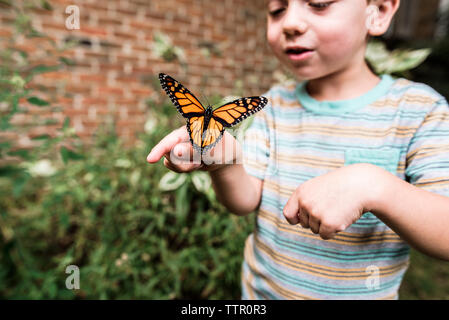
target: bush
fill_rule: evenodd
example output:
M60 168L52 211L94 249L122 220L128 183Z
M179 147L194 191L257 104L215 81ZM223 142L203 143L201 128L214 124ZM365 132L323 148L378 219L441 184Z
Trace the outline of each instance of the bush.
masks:
M58 55L62 53L52 40L34 30L27 10L42 6L46 10L52 10L46 1L26 2L0 1L13 14L14 34L10 39L3 39L0 67L1 140L0 145L0 275L0 297L10 299L78 298L125 299L184 299L188 298L229 299L240 297L240 273L243 243L254 225L252 219L231 216L216 201L212 192L201 186L206 180L197 175L188 176L175 191L161 191L159 181L168 170L158 165L149 166L145 161L148 150L174 126L170 119L177 119L177 110L171 105L162 105L161 112L156 116L151 135L143 136L134 148L125 149L112 130L99 134L94 145L81 147L83 151L73 150L73 134L67 118L57 134L39 136L28 149L21 149L16 144L17 136L25 135L33 128L58 124L42 119L35 119L27 126L16 126L10 120L19 113L28 114L27 105L57 111L46 98L50 94L46 87L32 85L34 75L54 71L73 62ZM34 58L16 47L16 35L28 38L41 38L41 44L48 44L46 55L56 63L41 66ZM66 267L73 264L80 268L80 290L72 291L65 287ZM66 137L72 140L70 144L65 143Z
M162 192L159 187L159 181L168 170L160 165L149 165L144 161L150 148L167 133L166 129L158 130L150 136L143 136L133 149L124 149L117 137L108 132L100 134L95 145L84 148L84 161L71 161L49 177L33 177L25 188L21 197L1 197L0 204L2 211L8 207L8 216L2 216L0 250L2 257L0 264L0 295L5 298L29 298L33 299L52 298L132 299L185 299L190 298L213 299L238 299L240 295L240 271L244 241L253 228L253 219L232 216L212 198L200 193L188 179L181 187L171 192ZM72 263L80 268L80 290L71 291L65 288L65 268ZM176 108L165 106L176 113Z

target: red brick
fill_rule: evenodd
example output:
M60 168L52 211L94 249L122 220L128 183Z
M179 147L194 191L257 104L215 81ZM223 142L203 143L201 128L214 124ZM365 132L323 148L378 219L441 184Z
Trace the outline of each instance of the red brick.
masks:
M10 37L12 34L13 33L9 30L4 29L0 29L0 37Z
M104 75L100 74L83 74L79 76L81 77L80 78L81 82L106 82L106 78Z
M103 105L107 105L107 99L104 97L83 97L83 101L82 102L84 106L97 105L101 106Z
M131 92L136 95L139 96L147 96L153 92L152 90L145 88L140 88L138 89L132 89Z
M145 119L145 109L141 110L142 105L149 96L155 99L167 99L162 90L155 90L148 80L150 76L157 77L158 72L166 72L176 77L197 94L201 92L207 96L212 93L227 94L232 93L237 79L243 79L247 92L263 92L269 87L272 70L267 65L267 57L271 57L265 44L265 9L264 5L250 3L246 1L234 0L215 2L203 0L167 0L163 1L129 0L124 7L122 1L54 0L52 4L56 11L51 14L41 12L33 14L33 20L39 22L47 33L57 40L71 36L94 43L97 39L100 45L98 50L92 47L80 45L64 53L65 57L75 60L76 64L60 71L40 75L31 86L35 86L42 84L50 88L51 93L58 92L57 87L65 84L63 95L57 97L57 105L64 107L64 114L83 124L84 128L79 134L82 139L86 139L105 123L112 110L120 120L117 131L125 137L127 141L133 141L136 132L142 131ZM187 59L188 69L184 70L178 61L168 62L154 57L150 47L155 31L162 31L172 39L174 45L183 49ZM81 12L81 30L70 30L65 29L65 7L70 4L79 5ZM223 50L221 58L212 54L210 58L204 57L198 44L206 40ZM33 40L26 40L22 45L25 50L33 53L37 46L44 43ZM262 80L257 84L252 84L245 80L245 74L252 74ZM253 55L254 47L248 45L248 39L255 39L255 46L260 54ZM1 28L0 36L6 37L10 35L9 28ZM115 72L114 82L108 84L108 74L111 70ZM125 55L122 50L125 42L130 44L131 50ZM0 19L4 23L11 21L10 17L2 12ZM74 108L76 94L82 99L78 109ZM231 15L228 11L241 12L246 9L248 14ZM125 66L131 66L131 73L125 73ZM94 20L99 23L95 27L89 23ZM126 118L121 116L121 110L126 110ZM232 46L222 47L224 42L229 42ZM116 8L113 15L108 7ZM209 84L204 87L205 76ZM127 29L121 27L128 22ZM246 58L251 54L251 59Z
M101 36L102 38L106 38L107 33L106 29L98 27L96 28L83 25L82 27L80 24L80 28L79 31L84 34L94 35L97 36Z
M114 31L113 35L117 37L117 38L129 40L135 40L136 38L136 34L131 32L115 31Z
M66 108L64 110L64 114L67 116L71 117L76 116L87 116L87 110L82 109Z
M122 88L112 87L99 87L98 89L98 93L100 94L104 94L109 95L107 94L116 95L123 95L123 90Z

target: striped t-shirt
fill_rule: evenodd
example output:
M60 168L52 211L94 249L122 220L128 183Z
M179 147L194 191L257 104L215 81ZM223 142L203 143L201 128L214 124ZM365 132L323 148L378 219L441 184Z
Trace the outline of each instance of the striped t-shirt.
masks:
M261 203L257 211L255 231L248 238L245 245L242 275L242 299L397 299L399 286L409 262L409 247L397 234L371 213L366 213L356 222L327 242L300 225L290 225L283 216L283 208L294 191L301 183L346 165L357 163L371 163L381 167L416 186L449 197L449 108L445 98L427 85L383 75L378 85L367 93L355 99L331 102L320 102L309 96L303 83L273 87L266 95L270 103L256 115L245 136L244 147L244 167L248 173L264 181ZM373 186L377 181L366 181Z

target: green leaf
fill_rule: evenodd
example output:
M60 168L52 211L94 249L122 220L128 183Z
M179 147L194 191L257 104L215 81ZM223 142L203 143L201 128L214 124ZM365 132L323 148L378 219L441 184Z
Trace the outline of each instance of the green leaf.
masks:
M68 117L67 116L64 120L62 128L63 130L64 131L70 128L70 118Z
M176 194L175 205L177 217L182 219L186 217L187 213L188 213L189 207L187 204L189 203L188 199L188 195L187 193L189 188L189 184L183 184L177 189Z
M65 231L69 228L70 224L70 217L68 213L66 212L61 212L59 215L59 221L61 225Z
M0 101L9 101L10 94L8 93L10 92L1 92L0 95Z
M34 105L41 106L46 106L50 104L50 103L37 97L34 96L27 99L28 102Z
M50 3L47 3L49 2L45 0L41 0L41 7L46 10L50 10L49 11L53 10L53 8Z
M7 141L3 142L0 142L0 150L10 149L11 147L11 143Z
M21 56L22 58L27 59L28 57L28 53L26 51L20 50L17 49L17 50Z
M31 29L26 35L27 38L45 38L48 36L45 34L40 32L35 29Z
M22 149L18 150L17 150L7 153L11 156L18 156L24 159L28 159L30 156L30 150Z
M60 152L61 155L64 162L64 163L68 163L68 161L73 160L80 160L84 159L84 156L69 149L65 147L61 147Z
M391 69L391 73L397 72L401 72L413 69L418 66L427 59L427 58L431 53L431 49L420 49L422 50L417 50L405 52L401 54L396 58L396 62Z
M76 65L75 61L71 59L65 57L61 57L60 56L59 61L62 63L68 66L72 66Z
M39 135L31 138L31 140L47 140L51 139L51 136L48 134L41 134L43 135Z
M20 175L14 179L13 190L13 196L15 197L19 197L21 194L26 184L29 180L30 179L30 175L24 172L24 173Z
M59 120L55 119L47 119L44 121L44 125L54 125L59 124Z
M42 65L38 65L34 67L29 71L34 75L43 73L52 72L57 70L60 68L57 66L50 66Z
M11 76L10 83L13 85L17 88L19 89L23 88L26 83L26 82L20 75L16 74L12 77Z
M15 113L19 111L19 105L18 105L20 97L22 96L18 95L14 95L12 102L12 111L10 112Z
M383 42L373 41L368 44L366 52L366 58L373 67L377 74L388 73L386 74L401 73L413 69L425 61L431 53L431 49L410 50L404 49L397 49L390 52Z
M22 173L26 170L25 169L10 165L5 166L1 167L0 168L0 177L13 177Z
M212 186L211 180L209 174L205 172L201 171L196 171L198 172L193 172L191 177L194 185L197 190L202 193L207 194L208 190L210 190Z
M187 181L188 175L184 173L180 174L170 171L163 176L159 183L159 189L163 191L172 191L177 189Z
M9 115L10 116L5 116L0 119L0 131L5 131L11 128L12 126L10 122L11 116Z

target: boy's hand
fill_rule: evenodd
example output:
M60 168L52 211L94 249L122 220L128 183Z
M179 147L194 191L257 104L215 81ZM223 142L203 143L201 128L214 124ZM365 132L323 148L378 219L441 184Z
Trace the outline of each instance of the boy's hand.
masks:
M216 144L214 148L202 156L202 163L199 153L193 149L186 127L184 126L175 130L161 140L151 151L147 158L148 163L154 163L158 161L164 156L164 165L171 170L180 173L190 172L195 170L212 171L216 170L233 163L241 159L241 148L237 140L230 134L225 131L220 141Z
M290 224L296 224L300 223L304 228L310 228L314 234L319 234L325 240L331 239L339 232L344 230L359 219L363 213L370 211L373 204L378 198L382 188L380 184L383 177L382 173L383 169L370 164L361 163L343 167L318 177L312 179L300 185L289 199L283 210L283 214Z

